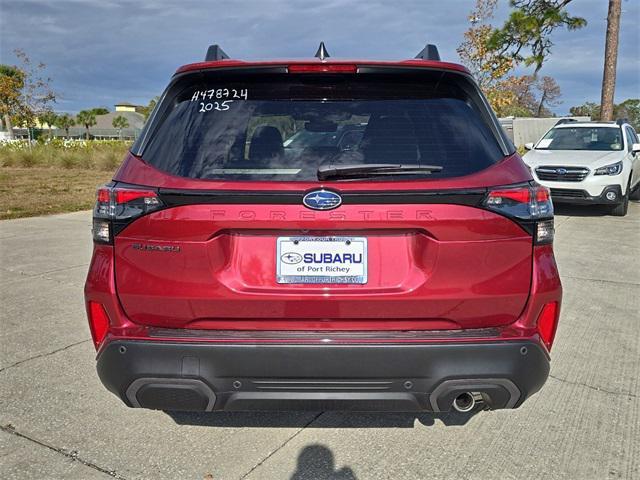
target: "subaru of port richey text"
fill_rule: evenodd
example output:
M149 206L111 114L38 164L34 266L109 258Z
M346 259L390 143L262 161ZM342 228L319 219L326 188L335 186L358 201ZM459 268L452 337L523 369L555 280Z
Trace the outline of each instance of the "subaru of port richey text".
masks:
M179 68L112 181L98 190L93 219L94 251L84 290L100 381L129 407L198 411L288 410L435 411L516 408L541 388L548 376L551 349L560 312L561 286L553 252L553 208L548 189L535 183L466 68L440 60L436 47L429 45L414 59L401 61L334 61L321 44L315 59L249 62L230 59L215 45L209 48L206 61Z

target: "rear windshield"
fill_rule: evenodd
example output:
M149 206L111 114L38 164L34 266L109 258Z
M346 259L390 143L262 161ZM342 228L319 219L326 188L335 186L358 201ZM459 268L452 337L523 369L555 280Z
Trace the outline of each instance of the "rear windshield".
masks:
M549 131L538 143L535 149L556 150L580 150L603 151L617 151L622 150L623 146L622 137L622 130L618 127L575 127L573 128L566 127L562 128L555 128Z
M449 82L441 72L415 76L380 74L346 75L295 75L283 74L234 76L230 75L200 74L181 79L170 88L157 111L145 145L137 145L145 161L157 168L174 175L202 179L273 181L313 181L318 179L318 167L374 165L440 166L438 171L402 173L383 176L388 180L427 176L439 178L466 175L486 168L505 156L490 126L493 118L472 86L465 78Z

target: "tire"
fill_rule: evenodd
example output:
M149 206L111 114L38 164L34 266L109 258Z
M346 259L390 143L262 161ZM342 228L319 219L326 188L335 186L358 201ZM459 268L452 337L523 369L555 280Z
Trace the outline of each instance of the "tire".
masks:
M632 200L640 200L640 181L635 187L629 194L629 198Z
M628 209L630 193L630 185L628 185L627 190L620 203L611 208L610 212L612 216L616 216L623 217L627 215Z

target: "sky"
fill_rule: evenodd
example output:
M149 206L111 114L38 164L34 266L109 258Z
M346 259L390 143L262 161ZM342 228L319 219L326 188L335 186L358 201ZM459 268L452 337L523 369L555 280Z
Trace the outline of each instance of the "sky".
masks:
M413 58L426 43L437 43L443 60L459 62L456 49L469 25L468 15L476 0L249 0L245 1L81 0L0 0L0 63L16 64L14 49L23 49L34 62L44 62L57 95L56 111L74 113L82 109L103 106L113 109L115 103L123 101L146 105L150 98L160 94L178 66L203 60L208 44L219 43L232 58L253 59L312 57L320 41L324 41L333 58L402 59ZM553 109L558 114L566 113L570 107L590 100L599 104L608 0L574 0L569 6L569 13L585 17L588 26L575 32L559 31L553 35L553 55L540 74L553 76L561 86L563 103ZM615 102L640 97L640 0L623 0ZM508 13L508 0L500 0L494 24L499 25Z

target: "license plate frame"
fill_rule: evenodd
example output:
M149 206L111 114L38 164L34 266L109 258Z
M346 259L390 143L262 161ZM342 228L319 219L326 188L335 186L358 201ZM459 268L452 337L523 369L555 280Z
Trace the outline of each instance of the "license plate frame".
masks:
M346 236L291 236L287 237L276 237L276 282L280 284L310 284L320 285L324 284L359 285L367 284L368 278L368 237ZM340 259L352 258L356 261L359 257L362 262L340 262L320 265L320 262L307 263L303 262L305 253L330 254L334 260L337 253ZM349 252L356 257L345 257ZM283 259L284 255L288 255L293 258ZM329 272L328 268L337 269ZM304 271L296 271L302 267Z

